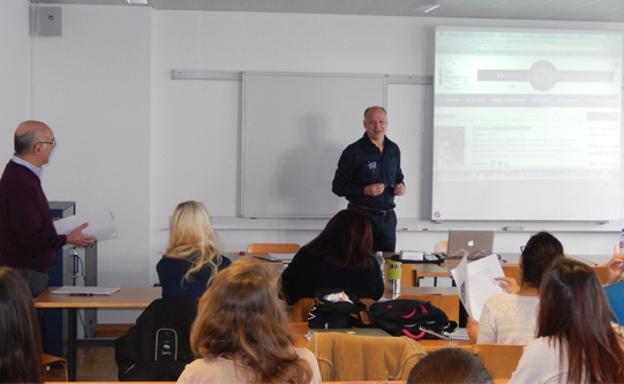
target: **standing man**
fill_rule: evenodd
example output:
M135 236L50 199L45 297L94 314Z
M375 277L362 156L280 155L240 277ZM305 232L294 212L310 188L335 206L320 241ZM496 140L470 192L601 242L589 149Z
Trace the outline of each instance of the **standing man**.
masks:
M377 251L394 251L396 243L396 231L397 219L394 210L394 197L405 195L406 189L403 181L404 177L400 165L400 152L399 147L385 136L387 125L387 117L385 109L380 106L373 106L365 109L363 125L366 131L361 139L351 144L342 152L332 184L332 191L339 196L345 196L349 202L348 208L364 212L369 218L373 228L374 243L373 248Z
M56 143L53 132L45 123L37 121L24 121L17 127L14 137L14 146L15 154L7 164L0 180L0 265L12 267L27 280L33 295L37 295L47 287L49 282L48 270L54 261L55 250L67 243L77 246L86 246L95 241L94 237L81 233L87 224L83 224L73 230L67 235L58 235L53 225L49 209L48 201L42 189L40 179L43 165L47 163Z

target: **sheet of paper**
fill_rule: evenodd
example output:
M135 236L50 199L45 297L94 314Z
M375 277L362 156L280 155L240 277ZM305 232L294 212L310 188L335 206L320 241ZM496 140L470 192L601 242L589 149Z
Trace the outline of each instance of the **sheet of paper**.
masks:
M57 233L66 235L78 226L85 222L89 224L83 231L84 234L94 236L99 241L107 240L118 237L112 213L108 211L101 210L87 214L79 214L54 221L54 223Z
M491 255L469 263L464 255L461 261L455 269L450 271L456 283L460 299L469 315L474 319L479 321L485 301L490 297L495 294L504 292L503 288L501 288L495 278L505 276L500 264L497 255Z
M471 317L478 321L479 320L486 300L496 294L506 292L499 285L495 278L505 276L497 256L491 255L472 262L468 264L467 269L468 275L467 279L468 281L467 288L471 311Z
M456 268L451 270L451 274L455 282L457 287L460 300L464 306L467 312L471 315L470 303L467 297L466 284L467 274L467 258L468 257L464 256L459 263Z
M120 290L120 287L111 287L77 286L63 286L50 291L50 293L55 294L78 295L110 295Z

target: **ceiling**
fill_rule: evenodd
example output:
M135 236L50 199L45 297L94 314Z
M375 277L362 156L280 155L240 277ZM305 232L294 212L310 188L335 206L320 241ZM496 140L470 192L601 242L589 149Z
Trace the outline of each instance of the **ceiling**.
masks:
M554 20L624 22L624 0L148 0L151 7L155 9L178 10L249 12L313 13L321 14L402 16L423 17L455 17ZM29 0L33 3L44 4L61 4L128 5L126 0ZM437 8L426 13L435 4L441 5Z

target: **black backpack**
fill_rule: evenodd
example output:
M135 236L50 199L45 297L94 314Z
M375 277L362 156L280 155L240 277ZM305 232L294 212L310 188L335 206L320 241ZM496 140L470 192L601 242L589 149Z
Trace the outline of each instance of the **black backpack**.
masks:
M308 316L308 326L312 329L329 329L342 328L359 327L363 326L360 313L366 310L365 305L352 293L347 289L317 289L315 292L315 304L311 309ZM323 299L326 295L339 292L344 291L352 302L333 302Z
M369 318L372 325L383 329L392 335L397 336L406 336L416 340L421 339L434 339L439 337L425 331L431 331L440 334L453 332L457 326L456 321L450 321L444 312L440 309L434 306L429 302L410 299L398 299L389 301L377 302L371 306L368 313Z
M123 336L117 339L115 343L115 356L118 367L118 377L120 381L176 381L186 365L195 359L191 351L189 338L191 325L196 313L197 299L178 299L160 298L151 303L138 318L135 325Z

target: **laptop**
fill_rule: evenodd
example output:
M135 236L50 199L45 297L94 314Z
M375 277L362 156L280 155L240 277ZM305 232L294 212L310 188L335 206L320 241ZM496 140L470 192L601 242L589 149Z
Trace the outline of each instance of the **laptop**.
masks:
M468 255L468 259L473 260L490 255L492 253L494 237L494 231L476 230L449 230L448 242L447 259L461 259L464 255Z

